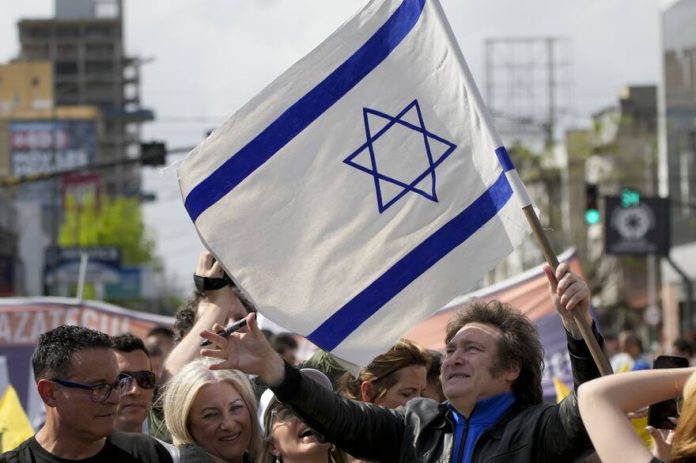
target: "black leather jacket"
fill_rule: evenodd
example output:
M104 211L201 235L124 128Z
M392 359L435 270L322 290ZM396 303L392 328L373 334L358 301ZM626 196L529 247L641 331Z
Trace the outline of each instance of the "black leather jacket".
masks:
M448 408L429 399L413 399L400 409L390 410L372 404L347 400L302 377L294 367L286 366L285 379L278 387L272 388L278 398L289 405L305 422L348 453L359 458L381 462L443 462L457 461L452 459L454 426ZM484 432L476 442L472 462L572 462L578 457L591 452L592 448L580 416L575 392L558 404L543 403L524 407L514 404L493 427ZM576 386L600 375L584 342L574 340L568 334L568 343ZM593 326L593 331L601 345L603 341Z

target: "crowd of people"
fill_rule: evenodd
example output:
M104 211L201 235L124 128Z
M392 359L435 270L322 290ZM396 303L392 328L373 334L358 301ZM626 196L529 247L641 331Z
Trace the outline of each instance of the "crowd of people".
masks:
M696 379L693 368L646 370L641 346L628 337L621 341L632 361L629 373L601 376L576 324L577 317L587 322L601 347L605 343L590 315L590 292L586 283L563 263L554 271L546 267L550 293L565 328L575 391L556 404L542 400L543 351L535 325L523 314L501 301L470 300L450 321L444 334L446 352L433 352L404 339L353 375L331 354L320 350L298 364L295 336L259 330L253 308L233 286L211 254L203 252L196 270L196 296L180 309L174 329L163 327L152 330L144 340L128 334L115 337L84 327L62 326L42 334L31 360L37 388L46 410L45 424L19 447L0 456L0 462L225 462L229 463L468 462L620 462L696 461ZM637 436L627 416L654 402L683 396L675 430L656 439L652 450ZM247 327L226 337L218 334L228 323L245 318ZM202 349L201 340L211 343Z

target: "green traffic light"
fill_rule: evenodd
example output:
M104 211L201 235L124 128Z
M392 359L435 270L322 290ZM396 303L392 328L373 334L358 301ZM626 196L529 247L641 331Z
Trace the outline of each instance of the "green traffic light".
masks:
M601 216L600 212L596 209L588 209L585 213L585 220L586 224L591 225L597 224L600 222Z
M628 188L624 188L621 193L621 207L626 208L638 206L640 203L640 192L636 190Z

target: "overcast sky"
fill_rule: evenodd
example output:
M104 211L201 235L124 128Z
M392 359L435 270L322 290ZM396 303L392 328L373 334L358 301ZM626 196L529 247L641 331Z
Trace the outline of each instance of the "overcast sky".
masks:
M144 106L155 110L157 120L144 125L144 139L164 139L170 148L193 146L203 138L206 131L218 125L287 68L317 45L364 4L364 0L124 0L126 46L128 54L154 59L142 67L141 98ZM658 81L660 61L659 0L440 0L480 88L485 89L484 41L489 38L518 37L560 37L568 39L569 84L573 117L565 122L569 126L587 126L590 114L614 103L621 88L628 84L654 84ZM163 171L147 170L144 175L145 190L157 192L158 200L145 206L146 220L157 241L159 254L164 258L168 273L187 291L201 245L180 199L174 167ZM53 0L3 0L0 15L0 63L17 56L19 48L15 23L21 18L46 18L54 15Z

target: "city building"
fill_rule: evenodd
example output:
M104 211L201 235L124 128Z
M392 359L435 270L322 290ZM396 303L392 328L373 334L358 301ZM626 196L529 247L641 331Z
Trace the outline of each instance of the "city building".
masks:
M656 305L659 288L656 274L658 267L654 257L643 255L612 255L607 253L606 227L612 227L603 199L608 196L619 196L625 188L637 191L644 197L657 195L657 90L655 86L628 86L621 91L617 103L599 111L592 116L593 123L590 129L567 130L563 149L566 161L562 169L562 221L565 238L576 246L585 271L590 280L601 322L605 330L617 332L626 329L637 329L643 326L644 315L646 308ZM585 214L592 207L603 213L592 217Z
M20 182L15 186L3 188L3 193L15 201L16 223L23 231L15 243L24 274L24 291L29 295L45 294L44 253L49 246L56 245L64 198L69 194L79 196L89 192L141 198L139 163L133 161L140 158L140 124L153 118L153 111L141 108L139 83L140 59L125 54L122 0L55 0L55 18L43 19L24 19L18 22L20 53L15 60L0 67L0 176ZM55 172L79 171L84 165L109 164L108 168L56 176ZM43 177L38 182L31 177Z
M661 164L661 192L669 195L671 203L672 245L670 260L662 265L663 287L662 296L665 306L672 306L673 310L681 313L682 327L693 332L696 328L696 309L694 287L696 276L696 27L696 0L678 0L662 12L662 30L664 65L663 83L664 87L663 111L664 117ZM677 324L668 327L674 332L680 330Z
M0 297L13 296L23 294L24 290L24 278L23 264L19 254L18 243L19 230L17 216L17 212L11 200L7 195L0 191Z
M125 54L123 27L123 2L119 0L56 0L56 17L49 19L24 19L19 22L20 56L22 60L48 60L53 63L54 75L54 101L56 106L79 105L94 105L100 109L103 117L103 131L99 137L98 162L109 162L138 158L140 154L140 124L153 118L153 112L140 106L139 80L140 59ZM105 192L112 196L140 196L139 166L133 163L115 166L101 174Z
M101 111L96 106L53 106L53 65L48 60L20 61L0 65L0 176L4 179L1 191L3 197L14 204L10 207L0 206L14 232L9 232L7 241L3 238L5 249L0 250L0 287L6 281L22 282L22 295L44 295L44 252L50 246L56 244L64 199L69 193L79 198L90 192L95 194L102 190L100 173L78 174L55 176L55 172L77 170L96 161L98 157L98 142L102 127ZM10 264L10 255L15 261Z

